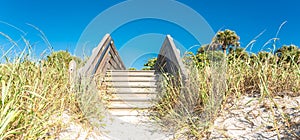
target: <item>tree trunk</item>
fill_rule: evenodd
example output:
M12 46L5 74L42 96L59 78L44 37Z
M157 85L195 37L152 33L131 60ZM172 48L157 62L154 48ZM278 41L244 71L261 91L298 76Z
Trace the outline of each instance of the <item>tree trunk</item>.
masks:
M227 53L226 49L227 51L227 46L223 44L222 47L225 58L227 54Z
M227 52L226 49L223 49L224 56L226 57L227 56Z

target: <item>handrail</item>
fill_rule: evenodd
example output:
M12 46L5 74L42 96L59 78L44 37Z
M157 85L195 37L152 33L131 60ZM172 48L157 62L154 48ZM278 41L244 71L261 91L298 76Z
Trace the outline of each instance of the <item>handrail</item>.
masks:
M91 57L90 57L85 65L81 68L79 70L80 75L91 76L93 77L94 76L97 74L104 75L106 74L107 70L125 70L126 68L120 57L118 53L111 37L109 34L106 34L103 38L102 40L97 47L93 49Z
M160 52L158 56L157 61L154 67L155 71L161 73L168 73L176 77L178 77L179 76L183 82L183 83L186 82L188 76L187 75L187 71L180 57L180 51L176 47L172 37L169 35L167 35L165 40L160 50Z
M109 34L106 34L102 40L96 48L94 48L91 56L83 67L78 70L80 77L84 76L92 78L96 75L104 76L108 70L125 70L126 68L120 57L118 53L111 37ZM168 73L172 75L177 78L181 79L184 84L187 80L187 71L180 57L180 51L176 47L172 37L168 34L160 50L154 69L157 73Z

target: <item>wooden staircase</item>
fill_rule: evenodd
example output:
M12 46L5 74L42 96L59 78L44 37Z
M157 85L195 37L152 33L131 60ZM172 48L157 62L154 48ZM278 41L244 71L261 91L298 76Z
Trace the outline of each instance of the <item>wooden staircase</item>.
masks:
M95 76L99 76L102 81L107 85L109 94L110 92L113 96L108 107L110 113L115 116L125 116L124 118L131 118L126 116L133 116L132 119L139 115L144 115L151 106L157 95L158 76L154 73L167 73L176 77L181 77L177 79L182 79L182 83L186 83L188 71L187 72L180 56L180 51L176 47L173 38L169 35L167 35L162 45L155 64L154 66L155 72L151 70L149 71L131 71L127 70L117 50L112 37L108 34L106 34L98 45L92 50L92 54L83 67L76 69L76 63L73 59L70 65L70 79L72 87L76 87L73 85L79 85L77 90L83 94L97 94L94 92L97 85L96 80L94 80Z
M112 98L108 107L109 112L114 116L131 116L146 115L148 109L152 106L155 99L157 95L157 76L155 75L155 71L151 70L144 71L134 70L110 70L106 72L105 83L108 88L108 92L112 94Z
M162 45L155 64L154 67L155 71L128 71L120 56L112 38L109 34L106 34L98 45L92 50L92 54L84 65L77 69L75 60L72 60L69 65L71 90L85 96L79 96L79 100L86 103L87 106L90 102L90 98L80 98L93 94L92 98L98 97L97 87L104 86L112 96L109 103L108 110L111 114L105 114L106 116L101 120L101 124L105 124L107 126L101 127L100 131L109 133L105 139L116 139L109 136L118 136L117 139L170 139L167 134L161 131L157 132L159 127L149 119L147 111L148 111L155 101L160 90L164 90L160 86L157 74L166 73L173 76L177 79L181 79L183 84L188 82L188 72L186 70L180 57L180 52L176 47L173 38L169 35L167 35ZM90 107L83 107L83 112L90 112ZM97 121L98 118L90 118L92 122ZM89 106L96 107L93 102ZM97 82L97 80L101 80L101 82ZM102 85L96 85L100 83Z

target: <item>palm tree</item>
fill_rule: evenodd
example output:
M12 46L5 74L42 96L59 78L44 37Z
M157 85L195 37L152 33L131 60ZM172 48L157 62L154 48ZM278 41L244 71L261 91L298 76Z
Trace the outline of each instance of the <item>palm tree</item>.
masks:
M239 43L240 38L239 37L235 32L228 29L224 30L226 31L219 31L214 39L215 42L221 45L224 55L226 56L227 52L227 49L231 47L239 47L240 45L240 41Z

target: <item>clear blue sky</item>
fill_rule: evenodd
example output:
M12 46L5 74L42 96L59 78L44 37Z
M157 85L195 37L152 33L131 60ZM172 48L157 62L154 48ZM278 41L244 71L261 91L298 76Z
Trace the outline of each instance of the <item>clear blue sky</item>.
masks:
M87 25L98 15L106 9L123 1L119 0L92 0L88 1L84 0L28 0L24 1L18 0L2 0L0 3L0 31L8 35L15 40L19 40L21 35L25 36L30 41L37 44L35 48L38 52L44 49L42 45L38 45L41 40L39 39L38 32L26 24L29 23L37 27L44 32L50 42L55 50L64 50L68 49L71 53L75 50L76 44ZM215 32L221 29L233 29L241 38L241 42L242 46L246 46L252 39L265 30L264 34L260 36L253 49L254 52L260 50L267 41L275 36L278 28L284 21L287 21L280 32L278 46L285 44L293 44L300 45L300 21L299 17L300 13L300 1L296 0L251 0L247 1L237 0L229 0L225 1L221 0L177 0L198 12L205 19ZM168 24L164 21L144 19L133 22L127 26L122 27L112 34L117 45L121 46L134 37L134 35L141 32L146 33L155 33L166 34L169 32L176 39L180 40L185 39L189 40L189 43L183 43L184 47L195 45L189 35L180 35L183 31L172 24ZM25 34L8 25L2 22L8 23L24 31ZM1 36L0 43L5 44L5 38ZM135 28L140 24L140 28ZM177 32L170 32L175 30Z

